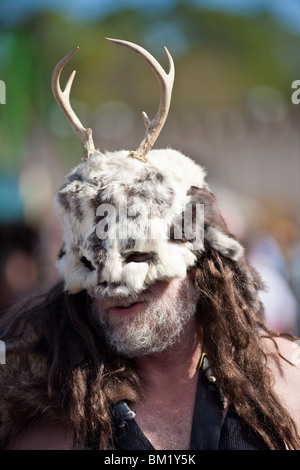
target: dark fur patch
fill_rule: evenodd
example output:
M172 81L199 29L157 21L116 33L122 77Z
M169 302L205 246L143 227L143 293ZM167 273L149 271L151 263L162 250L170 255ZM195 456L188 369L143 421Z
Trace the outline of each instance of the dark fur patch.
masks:
M136 247L135 246L136 241L134 239L130 238L129 237L126 241L125 239L123 245L122 243L122 248L125 250L132 250Z
M84 213L81 206L80 194L83 189L85 187L78 182L75 186L71 191L64 191L72 182L68 181L62 185L59 191L57 196L58 198L58 202L61 204L65 211L69 213L72 212L75 217L80 221L83 221Z
M112 198L108 198L104 195L106 194L104 189L100 189L95 195L95 196L90 198L90 205L92 209L96 211L99 206L103 204L109 204L114 205L114 201Z
M57 196L59 204L63 207L66 212L70 212L71 210L71 206L69 198L69 196L67 193L59 191Z
M67 176L68 181L71 182L76 181L83 182L84 180L82 175L79 171L75 171L77 172L71 174Z
M74 216L80 221L82 221L84 217L84 213L82 208L81 205L81 201L79 196L81 189L82 188L77 188L75 193L71 200L72 202L72 211Z
M77 255L79 252L80 246L78 242L76 244L72 244L70 250L73 254Z
M92 264L90 260L89 260L84 256L83 255L80 259L81 263L88 269L91 271L94 271L95 269L95 268Z
M97 253L102 250L104 250L105 244L105 240L100 239L97 234L95 229L95 231L88 237L87 241L87 245L89 249L93 251L93 253Z
M191 196L191 204L203 204L204 208L204 222L206 226L212 226L217 228L225 234L230 235L228 229L219 209L217 201L215 196L205 188L191 187L187 194Z
M165 177L160 173L148 171L145 175L136 179L134 183L131 187L127 189L127 196L131 202L135 198L141 199L147 202L151 199L151 208L160 209L154 212L162 214L164 209L170 208L174 196L174 192L172 188L166 188L165 183ZM163 186L163 195L160 194L160 190ZM153 189L157 188L155 192L153 194ZM166 189L168 194L166 199Z
M58 259L61 259L66 253L65 245L64 243L60 249L60 250L58 254Z
M193 242L196 240L196 236L192 237L192 236L198 228L196 225L196 205L199 204L203 205L204 209L204 228L212 226L218 229L223 233L231 236L219 209L217 201L214 195L205 188L200 188L192 186L187 193L191 197L190 202L191 206L191 213L189 214L191 219L187 225L192 230L186 231L184 229L184 225L183 221L185 216L182 213L181 220L179 216L170 229L170 240L180 243ZM198 233L198 237L202 234Z

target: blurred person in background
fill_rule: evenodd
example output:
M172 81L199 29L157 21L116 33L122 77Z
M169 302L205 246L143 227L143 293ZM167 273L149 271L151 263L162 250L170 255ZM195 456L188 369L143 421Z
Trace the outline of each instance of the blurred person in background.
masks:
M274 210L268 212L267 208L253 200L231 191L219 189L218 191L221 202L221 211L231 232L244 243L249 261L261 276L265 287L259 294L264 307L266 325L278 333L288 333L299 336L299 301L297 297L297 285L294 268L297 263L296 248L299 235L296 225L289 220L278 216Z
M18 190L18 181L16 177L0 174L0 310L2 310L19 298L25 294L31 292L37 288L39 283L38 255L39 249L39 232L38 228L32 226L24 220L24 206Z
M270 234L264 233L256 236L249 251L249 259L260 274L265 284L265 290L261 292L260 297L264 305L267 325L274 331L280 333L286 332L294 335L298 335L298 324L299 308L297 298L292 289L288 278L287 267L279 247L275 240Z
M38 284L38 274L37 255L38 235L22 221L10 224L0 224L0 257L1 261L0 266L0 309L2 310L25 294L34 291Z

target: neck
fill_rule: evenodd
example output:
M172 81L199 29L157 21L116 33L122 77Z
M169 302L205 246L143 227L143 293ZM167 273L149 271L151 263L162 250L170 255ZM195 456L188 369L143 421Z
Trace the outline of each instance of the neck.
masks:
M129 403L130 408L136 412L136 420L140 428L156 450L178 450L189 449L198 378L197 370L202 348L202 341L195 333L195 327L185 336L180 343L159 354L135 359L136 366L144 384L144 388L142 396L138 401Z
M184 385L197 376L198 365L202 350L202 338L196 333L194 328L193 331L188 332L182 340L168 349L158 354L142 357L135 359L136 367L145 385L146 390L149 389L157 388L163 391L166 387L174 387L174 382L177 386Z

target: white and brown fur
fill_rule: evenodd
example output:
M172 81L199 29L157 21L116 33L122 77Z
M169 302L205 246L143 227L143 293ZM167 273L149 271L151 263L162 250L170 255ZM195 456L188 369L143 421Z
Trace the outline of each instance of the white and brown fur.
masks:
M129 157L127 151L101 153L97 151L72 171L58 192L55 202L58 215L62 223L64 238L63 248L57 266L59 271L65 282L65 290L74 294L83 289L91 290L98 295L125 295L136 294L157 280L164 280L176 277L184 278L188 268L194 265L196 256L192 241L184 238L176 239L172 236L176 222L188 204L203 204L206 218L211 219L209 224L205 223L204 236L210 245L234 260L239 259L243 252L241 245L224 230L225 226L216 221L206 212L211 211L212 202L205 210L206 199L209 193L203 168L181 153L171 149L149 151L146 163ZM116 209L117 219L106 215L105 220L108 230L106 239L100 239L97 234L97 225L101 220L101 216L97 215L97 208L102 204L110 204ZM150 262L140 263L125 263L126 254L134 251L152 253L154 255ZM122 239L110 236L126 226L127 237ZM126 202L130 215L118 210ZM153 237L140 236L147 233L150 224ZM206 196L197 192L204 189L208 190ZM204 248L204 239L200 250Z

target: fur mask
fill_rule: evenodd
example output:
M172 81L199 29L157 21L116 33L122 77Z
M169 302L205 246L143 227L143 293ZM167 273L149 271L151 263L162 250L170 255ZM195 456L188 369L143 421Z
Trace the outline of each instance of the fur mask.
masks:
M91 295L126 296L136 295L158 280L168 280L175 277L184 278L188 269L194 265L198 256L204 249L204 240L223 254L237 261L243 253L241 245L229 234L216 203L205 182L205 171L188 157L172 149L150 150L159 133L168 112L174 75L173 62L167 50L170 68L168 75L148 52L136 45L124 41L110 40L135 51L147 61L158 77L162 91L159 111L152 122L143 114L147 130L145 138L136 152L121 151L102 153L94 148L90 129L84 129L68 103L72 76L63 93L58 85L61 69L74 53L73 51L57 65L53 75L53 88L55 97L82 141L86 158L66 178L55 199L55 204L63 229L63 245L57 265L59 271L65 282L65 290L73 294L85 288Z

